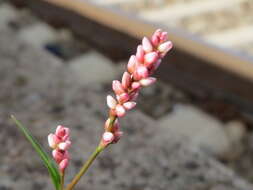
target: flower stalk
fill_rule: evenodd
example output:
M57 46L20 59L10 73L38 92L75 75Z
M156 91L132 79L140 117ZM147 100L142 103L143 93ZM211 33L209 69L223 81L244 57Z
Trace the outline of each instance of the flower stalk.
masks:
M65 190L72 190L78 182L83 175L84 175L91 165L96 158L99 154L100 153L105 149L105 147L99 146L98 146L85 163L80 170L76 175L71 182L66 188Z

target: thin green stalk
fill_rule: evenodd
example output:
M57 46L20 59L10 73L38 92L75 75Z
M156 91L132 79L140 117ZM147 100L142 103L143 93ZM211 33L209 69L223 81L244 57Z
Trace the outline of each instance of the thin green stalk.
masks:
M64 176L65 178L64 172L60 174L61 176L61 180L60 189L63 190L64 188Z
M76 175L71 182L66 188L65 190L72 190L76 184L77 184L80 179L85 173L96 158L99 154L101 152L105 149L105 147L99 146L98 146L89 158L82 167L81 169Z

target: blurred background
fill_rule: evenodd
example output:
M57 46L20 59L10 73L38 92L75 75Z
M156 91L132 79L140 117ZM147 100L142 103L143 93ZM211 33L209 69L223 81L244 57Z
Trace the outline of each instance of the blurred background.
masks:
M13 114L27 126L48 152L47 135L55 130L57 125L62 124L72 129L71 163L69 167L66 181L69 182L96 146L103 131L104 122L108 116L105 98L107 94L112 94L111 80L120 79L130 56L134 53L143 36L149 36L159 27L168 32L174 48L165 58L161 66L155 75L159 80L156 84L141 91L136 109L130 112L120 121L124 135L119 143L110 147L98 159L76 189L141 190L159 189L184 190L251 190L253 181L253 38L253 0L89 0L0 0L0 166L0 190L25 189L53 189L45 169L30 145L14 125L9 116Z

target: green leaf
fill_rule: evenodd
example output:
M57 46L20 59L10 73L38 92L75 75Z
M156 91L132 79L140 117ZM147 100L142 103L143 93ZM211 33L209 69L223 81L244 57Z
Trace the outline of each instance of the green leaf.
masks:
M56 190L60 190L61 179L59 171L56 166L54 161L52 159L42 148L42 147L37 141L31 134L26 127L21 124L14 116L11 116L12 119L25 136L32 145L42 160L50 175L51 179L54 184Z

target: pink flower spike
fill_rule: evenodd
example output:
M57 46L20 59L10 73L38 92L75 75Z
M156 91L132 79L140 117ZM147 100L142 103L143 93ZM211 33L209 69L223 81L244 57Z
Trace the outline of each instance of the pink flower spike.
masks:
M58 145L58 146L60 150L65 150L69 149L69 148L71 145L71 141L66 141L61 143Z
M129 88L129 87L131 83L131 76L128 72L124 72L124 73L122 77L122 85L125 90L128 88Z
M129 60L127 66L128 71L132 74L135 70L135 66L137 62L136 56L134 55L132 55Z
M51 133L51 134L48 135L48 143L50 147L54 149L55 147L56 149L57 145L60 141L60 140L56 135Z
M64 170L67 168L69 161L68 159L65 159L61 161L59 165L59 169L61 173L64 173Z
M147 53L151 52L153 49L153 47L151 43L147 37L144 37L142 41L143 50Z
M117 101L110 95L108 95L107 98L107 104L109 108L114 109L115 109L116 105L117 105Z
M154 83L155 81L156 83L156 78L152 77L148 77L150 78L142 79L140 82L140 84L143 86L148 86Z
M136 102L127 102L123 104L123 105L126 110L130 110L136 106Z
M150 66L151 65L155 62L156 62L158 58L158 54L155 52L150 52L152 53L148 53L144 56L145 64L146 66Z
M118 101L118 102L122 103L128 101L129 99L130 98L128 93L125 93L121 94L116 96L116 97ZM116 107L116 106L115 105L115 107Z
M139 45L137 48L136 57L139 62L143 62L144 61L144 57L145 53L143 49L142 45Z
M113 133L109 132L104 132L103 137L102 135L103 143L104 145L108 145L109 144L114 140L114 136Z
M119 104L117 105L115 110L118 117L123 117L125 115L126 111L124 107L121 105Z
M167 53L173 46L172 42L170 41L166 41L168 42L165 42L159 45L158 50L162 53Z
M120 81L116 80L115 79L112 83L112 87L116 95L117 94L118 95L124 93L125 92L124 89L121 84Z

